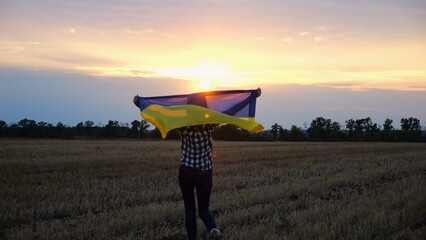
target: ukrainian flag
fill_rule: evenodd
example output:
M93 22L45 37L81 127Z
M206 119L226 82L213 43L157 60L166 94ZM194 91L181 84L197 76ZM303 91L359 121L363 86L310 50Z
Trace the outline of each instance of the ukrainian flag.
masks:
M137 96L135 103L140 109L143 118L154 125L161 133L163 139L166 138L168 132L175 129L187 126L206 124L232 124L238 127L257 133L263 130L263 126L254 120L256 107L257 90L228 90L226 91L218 91L204 92L182 95L163 96L151 97L143 97Z

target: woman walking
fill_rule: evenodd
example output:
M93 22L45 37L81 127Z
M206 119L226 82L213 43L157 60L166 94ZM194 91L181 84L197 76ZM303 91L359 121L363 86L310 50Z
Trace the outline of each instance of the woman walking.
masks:
M209 210L209 204L212 187L212 171L213 167L212 156L213 129L218 125L206 124L208 125L199 125L187 127L179 129L182 143L181 148L181 153L179 175L179 184L184 202L185 212L185 224L187 232L188 240L196 239L197 232L196 217L196 206L195 202L194 189L197 191L198 213L209 233L210 239L217 240L221 238L221 233L217 227L213 216Z

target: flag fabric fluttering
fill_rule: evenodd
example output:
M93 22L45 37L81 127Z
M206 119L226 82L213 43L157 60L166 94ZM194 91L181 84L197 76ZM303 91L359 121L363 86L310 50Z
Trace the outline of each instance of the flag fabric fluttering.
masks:
M161 134L163 139L166 138L168 132L174 129L190 126L205 124L232 124L243 129L257 133L263 130L263 126L255 121L256 99L258 96L260 89L256 90L232 90L220 91L202 92L190 94L165 96L147 97L135 97L134 102L139 108L143 118L157 127Z

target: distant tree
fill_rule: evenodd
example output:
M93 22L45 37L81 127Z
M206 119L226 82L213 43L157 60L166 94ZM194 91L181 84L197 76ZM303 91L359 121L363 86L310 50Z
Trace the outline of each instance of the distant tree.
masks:
M310 126L307 130L308 135L310 140L318 141L319 140L324 141L337 140L338 137L340 132L340 125L339 123L334 121L334 122L330 119L326 119L322 117L318 117L312 121Z
M241 130L237 127L234 125L230 124L227 124L223 125L217 126L214 132L214 138L218 140L222 140L237 141L243 140L243 136Z
M73 137L72 128L70 128L61 122L58 122L55 126L48 131L48 137L51 138L64 138L69 139Z
M93 137L93 130L94 122L89 120L88 120L84 122L84 125L86 133L88 137Z
M139 130L139 136L141 137L145 136L146 133L148 128L150 127L150 124L145 120L141 120Z
M249 141L257 139L257 136L258 134L250 132L247 130L243 129L239 129L240 131L241 140L247 141L251 140Z
M84 124L83 122L79 122L75 127L76 132L78 136L82 136L85 135L85 129Z
M392 119L386 118L386 119L383 126L383 130L388 131L394 130L393 124L392 126L393 121Z
M398 137L400 141L421 141L422 137L420 121L416 118L412 117L408 118L402 118L401 121L401 127L402 131L400 132Z
M364 119L359 119L355 120L355 130L360 132L363 133L366 127L364 124Z
M37 126L37 124L35 120L24 118L25 119L21 119L17 124L17 128L19 128L14 131L13 135L20 137L34 137L35 133L35 130Z
M420 120L419 120L416 118L411 117L409 118L402 118L401 121L401 129L407 131L420 131L421 129Z
M154 130L149 131L147 135L148 135L149 138L157 139L161 139L162 138L161 133L158 129L157 127L153 129Z
M396 141L398 140L398 136L392 124L394 120L387 118L386 119L383 125L383 131L379 134L380 136L380 140L382 141L391 142Z
M107 124L105 126L105 135L108 137L115 137L117 135L118 131L118 129L120 126L118 121L109 120Z
M348 132L353 132L355 129L355 120L351 119L350 119L346 121L346 128L350 131Z
M378 138L377 137L375 133L379 132L380 130L377 124L372 122L371 118L367 116L367 118L358 119L356 120L350 119L346 121L346 127L349 131L349 139L356 141L360 141L363 140L366 135L370 136L374 136L374 138Z
M288 135L288 140L293 141L302 141L306 138L305 137L303 133L300 128L293 124Z
M359 119L355 120L355 126L354 126L356 130L363 132L375 132L379 130L378 125L375 123L373 123L370 117L366 117L368 118Z
M32 137L43 138L47 137L49 135L49 131L52 130L53 126L52 124L47 122L42 121L38 121L40 122L37 122L37 126L35 132L32 136Z
M137 121L139 120L133 120L135 121L131 122L131 127L129 130L129 136L135 138L144 137L147 132L147 130L150 126L148 122L145 120Z
M7 127L7 123L5 121L1 120L0 121L0 130L6 128Z
M276 123L272 125L271 128L270 133L274 140L278 138L280 132L284 131L283 130L282 126L277 124L278 123Z
M26 118L21 120L18 123L18 127L23 128L34 128L38 125L37 124L35 120L31 120Z
M56 129L59 130L61 130L65 128L66 127L62 122L58 122L56 125Z
M131 126L132 126L129 130L129 136L135 138L139 137L139 132L140 122L137 120L135 120L131 122Z
M94 126L94 122L89 120L85 121L84 125L86 128L90 128Z
M62 122L58 122L55 127L55 130L53 136L54 137L62 138L63 136L63 131L65 128L66 127Z
M366 131L370 133L372 132L376 132L380 131L379 127L378 127L377 123L373 123L370 117L369 117L365 119L366 123Z
M288 141L289 139L289 130L287 129L282 129L282 131L280 131L279 135L280 135L279 139L281 140Z
M372 122L371 118L367 116L367 118L358 119L354 121L354 130L350 135L351 139L354 140L358 141L362 140L377 141L379 137L378 138L379 134L378 133L380 130L377 124Z
M119 125L120 127L125 128L129 128L129 123L127 122L120 122Z
M281 127L280 129L279 127L279 133L278 131L279 138L280 140L284 140L288 134L288 130L285 129Z
M0 137L4 135L5 133L5 131L7 127L7 123L5 121L1 120L0 121Z
M53 126L53 125L49 123L42 121L41 121L37 123L37 127L44 128L54 127Z
M332 141L336 141L341 140L346 138L346 135L343 134L341 130L341 126L339 122L333 121L330 126L331 127L327 128L327 140Z
M325 118L321 117L318 117L312 121L309 128L307 130L308 135L310 140L315 140L313 141L320 140L325 140L327 132L326 131L327 121Z

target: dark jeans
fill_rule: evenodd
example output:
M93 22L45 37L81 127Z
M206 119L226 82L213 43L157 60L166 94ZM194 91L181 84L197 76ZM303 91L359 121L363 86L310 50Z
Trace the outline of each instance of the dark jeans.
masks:
M185 210L185 223L189 240L195 239L197 234L196 217L196 210L194 194L194 187L197 192L198 209L199 217L201 218L207 229L209 232L212 228L216 228L216 224L212 215L209 211L209 203L212 186L212 170L204 171L199 170L181 165L179 171L179 183L181 190L184 202Z

